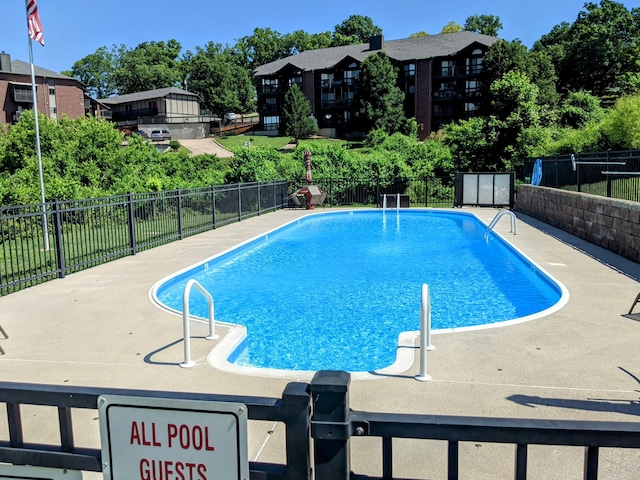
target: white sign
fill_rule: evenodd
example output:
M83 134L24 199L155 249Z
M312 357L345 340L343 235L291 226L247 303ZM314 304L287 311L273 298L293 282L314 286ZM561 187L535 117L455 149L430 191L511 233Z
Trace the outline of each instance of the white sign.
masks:
M48 467L22 466L12 465L0 465L0 480L9 479L14 480L18 479L23 480L82 480L82 472L74 470L50 468Z
M249 471L247 436L247 406L239 403L214 402L106 395L101 395L98 401L104 479L109 480L214 480L249 480Z

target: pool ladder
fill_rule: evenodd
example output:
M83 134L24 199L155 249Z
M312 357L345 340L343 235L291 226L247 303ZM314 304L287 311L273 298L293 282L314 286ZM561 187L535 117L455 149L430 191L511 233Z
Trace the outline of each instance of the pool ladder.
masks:
M210 340L220 338L215 333L214 303L211 295L195 280L191 278L186 285L183 294L183 324L184 346L184 362L180 364L180 367L189 368L194 366L195 362L191 360L190 353L190 329L189 320L190 316L189 301L190 293L193 286L206 298L208 303L209 323L209 335L204 338Z
M517 220L516 216L512 211L508 210L500 210L496 215L489 225L485 231L484 236L485 240L487 239L490 231L492 231L499 220L502 216L507 215L510 217L510 233L517 234Z

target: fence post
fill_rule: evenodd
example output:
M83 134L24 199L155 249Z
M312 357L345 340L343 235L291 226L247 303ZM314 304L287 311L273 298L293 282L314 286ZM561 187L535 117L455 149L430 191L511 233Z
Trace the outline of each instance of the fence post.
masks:
M425 177L425 207L428 207L428 203L429 185L429 178L427 177Z
M54 232L56 255L59 272L58 273L58 278L64 278L66 274L66 265L64 253L63 235L62 226L62 221L60 213L60 204L58 199L55 199L53 205L53 216Z
M310 461L310 416L311 410L308 384L297 382L288 383L282 395L287 412L285 421L286 427L287 480L310 480L312 471Z
M261 182L258 182L257 188L258 206L258 215L261 215L262 211L261 202Z
M177 192L177 211L178 233L178 237L179 239L183 239L183 228L182 213L182 209L181 200L182 200L180 188L178 188L176 192Z
M333 182L333 177L330 177L329 180L329 203L331 208L333 205L333 200L332 202L333 196L332 192Z
M130 191L127 195L128 219L129 242L131 255L135 255L137 253L136 238L135 223L134 206L134 202L133 195Z
M241 221L242 217L242 210L241 191L241 185L242 184L238 183L238 191L237 189L238 195L238 221Z
M350 432L349 415L350 411L348 389L350 381L350 373L343 371L334 371L324 370L316 372L311 382L310 388L313 408L313 415L311 421L312 435L314 442L315 475L317 479L336 480L348 480L350 476L350 447L349 442Z
M216 224L216 201L215 186L211 185L212 205L212 221L213 229L216 229L217 225Z

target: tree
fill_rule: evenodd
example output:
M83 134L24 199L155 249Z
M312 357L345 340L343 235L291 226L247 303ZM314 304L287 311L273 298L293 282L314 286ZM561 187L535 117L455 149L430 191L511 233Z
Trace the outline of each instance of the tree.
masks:
M538 86L539 92L537 100L540 105L548 105L554 108L558 99L555 70L551 60L545 52L541 51L528 52L526 47L518 39L511 42L501 40L493 44L489 49L483 60L482 85L482 91L480 107L481 114L486 115L494 114L491 108L492 97L491 88L494 82L501 80L507 72L519 72L524 74L530 79L535 79L534 83Z
M450 21L443 27L440 33L442 34L455 33L463 31L463 27L459 24L453 21Z
M409 38L411 38L426 37L430 35L426 32L424 31L420 31L409 35Z
M96 98L105 98L118 93L118 87L115 76L120 64L120 60L122 56L126 51L126 46L122 44L118 46L113 45L110 50L105 46L99 48L93 53L75 62L71 68L70 75L85 84L90 95Z
M285 96L282 114L280 118L280 130L281 134L292 137L297 141L302 138L307 137L317 132L317 124L312 115L312 111L311 104L302 92L297 84L294 84L288 91Z
M252 35L243 37L237 40L235 47L239 59L240 65L251 71L260 66L285 57L291 53L282 34L268 27L266 28L255 28Z
M373 24L373 20L369 16L355 15L351 15L350 17L339 24L335 26L335 34L345 37L349 37L353 36L357 38L361 44L369 41L370 37L380 35L382 34L382 29L379 27Z
M636 149L640 148L640 96L636 95L634 96L625 96L618 99L615 105L607 115L604 121L603 130L611 149Z
M404 94L397 85L397 73L388 56L385 52L381 51L366 58L361 64L356 95L354 102L354 112L358 123L365 133L375 129L382 129L390 134L401 131L406 124L406 118L403 110Z
M227 112L233 112L246 113L254 109L253 100L255 91L247 70L238 65L231 49L210 41L204 48L196 47L196 53L187 52L183 61L183 67L188 79L188 87L190 91L199 95L202 101L202 106L210 111L221 115Z
M640 13L638 9L629 12L623 4L608 0L602 0L599 5L595 3L585 3L584 9L579 13L575 22L569 26L563 24L554 29L550 35L544 37L536 45L536 49L551 50L550 56L556 64L560 84L564 92L584 90L601 97L611 90L620 88L626 73L639 73L640 67L636 60L638 56L638 45L640 41Z
M125 52L120 59L120 66L114 73L119 95L168 87L179 86L182 81L182 74L178 58L182 48L179 42L173 39L166 42L143 42L133 49Z
M558 121L561 126L573 128L580 128L592 121L601 120L604 116L604 110L601 106L598 98L586 92L571 92L563 102L559 110Z
M498 16L490 15L472 15L467 18L463 27L465 31L469 31L496 37L498 36L498 32L504 28Z

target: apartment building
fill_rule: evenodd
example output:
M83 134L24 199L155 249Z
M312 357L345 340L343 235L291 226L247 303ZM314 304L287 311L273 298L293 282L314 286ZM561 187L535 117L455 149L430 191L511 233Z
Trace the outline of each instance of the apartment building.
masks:
M38 66L34 66L38 112L56 120L65 114L69 119L83 116L88 112L84 109L89 107L89 103L85 104L85 86L76 79ZM33 104L30 63L19 60L11 60L9 53L1 52L0 57L0 124L10 124L18 121L23 110L33 108Z
M293 84L298 84L310 103L322 135L344 138L359 133L351 131L352 103L356 93L360 63L370 55L384 51L398 68L398 85L405 94L405 113L408 118L414 117L419 125L419 137L424 138L449 122L474 117L479 99L483 56L489 48L498 38L471 32L461 32L387 41L381 36L372 37L369 43L306 51L258 67L255 72L260 120L260 129L266 133L278 130L285 94Z

